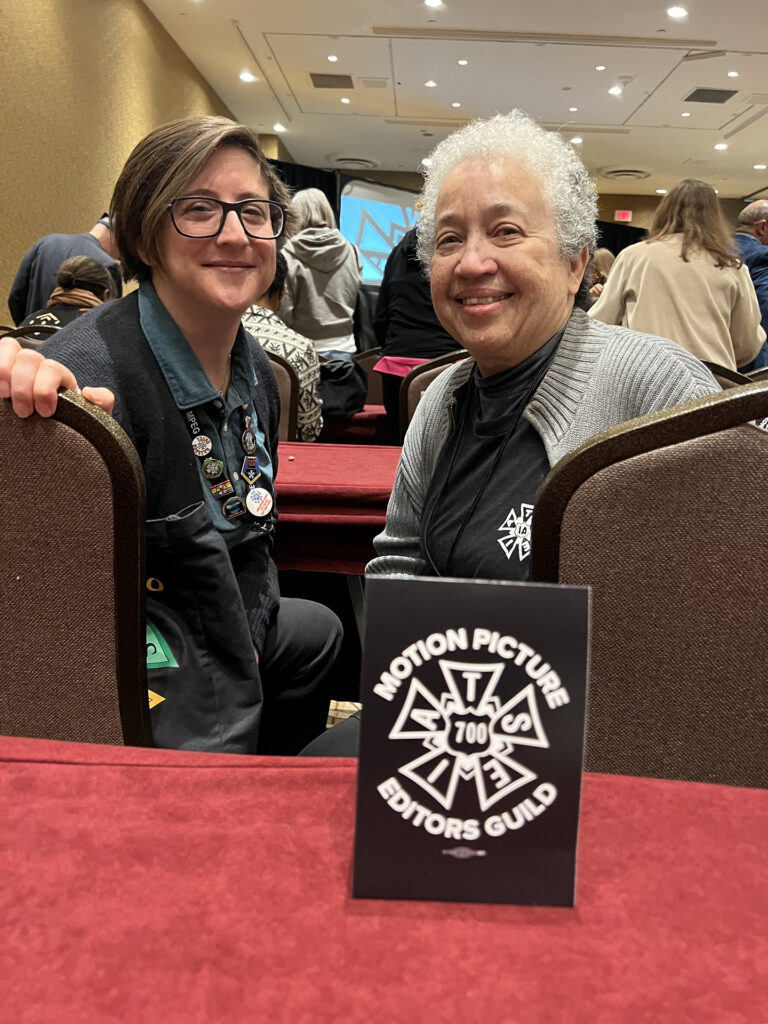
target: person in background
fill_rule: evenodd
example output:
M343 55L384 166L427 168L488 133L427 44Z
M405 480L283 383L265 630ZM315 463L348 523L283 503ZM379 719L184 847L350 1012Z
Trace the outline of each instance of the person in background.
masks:
M87 256L76 256L63 261L56 278L56 285L44 309L36 311L22 321L18 326L30 330L25 340L41 345L47 338L48 334L35 334L34 327L63 327L89 310L109 300L112 293L112 279L107 269L101 264Z
M760 325L760 312L749 272L737 255L713 188L701 180L686 179L673 188L659 204L647 239L620 251L600 297L589 310L589 316L604 323L620 325L670 338L702 360L734 369L753 360L767 337Z
M298 440L309 442L316 440L322 429L322 403L319 396L320 366L316 350L312 342L286 326L280 318L277 311L285 291L287 264L282 251L276 254L276 273L271 285L243 315L242 322L246 329L268 353L279 355L288 361L296 371L299 381L298 426Z
M768 335L768 200L762 199L748 204L738 214L736 231L734 238L752 280L761 312L761 326ZM740 368L745 372L768 365L768 341L766 341L752 362Z
M441 325L434 310L428 280L423 271L418 257L416 228L410 228L391 251L387 259L378 297L373 327L383 357L404 357L408 359L426 360L460 349L460 345ZM390 444L400 444L400 426L399 393L403 377L391 372L382 373L382 395L387 414L388 440Z
M15 276L8 299L8 307L15 324L19 325L23 319L44 306L55 286L57 273L63 261L71 257L81 255L89 257L107 268L112 278L112 289L110 297L119 297L122 293L121 271L115 258L117 253L109 216L106 212L89 232L74 235L62 234L49 234L38 240L24 256Z
M193 117L158 127L134 148L118 178L110 205L114 231L126 280L138 279L138 291L93 310L52 337L41 351L20 350L13 338L0 340L0 397L11 397L16 414L50 416L56 408L58 388L83 386L82 395L113 415L131 439L145 471L147 511L146 572L163 586L148 593L148 621L174 654L164 669L150 668L150 687L164 699L151 710L155 745L239 753L294 754L325 729L333 668L343 632L337 618L325 606L302 600L281 600L272 556L278 443L279 393L266 353L246 334L240 319L255 295L263 295L275 277L275 249L290 221L287 191L263 154L253 131L224 117Z
M337 229L333 211L324 193L316 188L298 191L293 197L291 207L297 223L297 232L286 244L284 250L288 266L286 290L278 311L282 320L301 335L310 339L319 351L355 352L353 319L362 270L358 251Z
M596 249L591 262L592 284L589 290L589 304L592 305L599 297L602 292L610 270L616 258L612 252L604 247Z

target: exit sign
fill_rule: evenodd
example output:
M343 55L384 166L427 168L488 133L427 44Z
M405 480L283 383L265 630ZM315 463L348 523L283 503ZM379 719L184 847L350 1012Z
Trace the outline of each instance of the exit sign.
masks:
M627 223L632 221L632 210L616 210L614 214L614 220L618 222L623 222Z

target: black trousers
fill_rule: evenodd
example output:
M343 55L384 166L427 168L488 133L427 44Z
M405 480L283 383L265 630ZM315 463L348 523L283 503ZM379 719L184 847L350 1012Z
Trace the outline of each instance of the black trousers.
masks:
M264 702L262 708L257 749L258 754L295 755L313 739L324 732L328 713L335 663L344 635L338 617L324 605L302 599L282 598L278 613L266 636L259 663Z

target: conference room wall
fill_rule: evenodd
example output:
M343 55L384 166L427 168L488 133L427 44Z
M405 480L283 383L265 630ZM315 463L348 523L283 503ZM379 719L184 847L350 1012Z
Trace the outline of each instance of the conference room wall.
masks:
M165 122L188 115L232 114L146 7L138 0L28 0L3 4L0 43L1 138L0 175L3 214L0 253L1 323L10 320L5 302L21 256L38 237L50 232L76 233L89 230L108 205L114 182L130 150L149 130Z

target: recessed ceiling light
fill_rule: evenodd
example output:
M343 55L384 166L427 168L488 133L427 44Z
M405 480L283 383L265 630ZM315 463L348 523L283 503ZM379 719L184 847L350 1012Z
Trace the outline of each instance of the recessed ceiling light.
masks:
M719 144L715 144L714 149L717 150L722 151L727 149L728 145L725 143L717 143Z
M606 66L604 65L595 65L595 70L600 72L606 70Z
M714 189L714 193L717 195L719 195L719 191L718 189Z
M688 16L688 10L681 6L674 6L667 8L666 12L669 17L673 19L681 19Z
M424 86L428 88L433 88L437 86L436 82L430 79L424 83Z
M753 169L758 170L766 170L768 165L761 163L753 165Z
M665 189L660 188L655 190L657 195L665 195L667 194L667 190Z
M426 158L422 158L421 162L425 167L429 167L432 163L432 159L428 157L424 157Z
M282 132L286 131L286 127L281 123L278 122L273 124L273 130L277 132Z
M347 97L342 97L339 101L343 104L348 104L352 101Z
M240 80L248 83L256 81L256 76L248 71L242 71L239 76Z
M330 62L334 63L338 61L338 56L333 54L329 55L328 54L327 60Z
M426 6L433 8L438 8L443 6L442 0L424 0Z
M583 138L578 136L574 136L576 137L573 137L569 140L571 144L577 145L582 144L583 140Z
M469 62L467 59L460 59L456 62L461 66L467 66Z
M727 76L733 78L739 77L739 72L737 71L731 70L733 71L728 71Z
M569 110L569 112L576 112L578 111L578 107L574 106L568 108Z
M452 102L452 104L451 104L453 108L458 108L462 105L461 104L460 102Z
M622 87L618 85L615 85L608 90L609 94L616 96L621 95L623 91Z
M691 117L690 112L682 112L681 115L681 117Z

